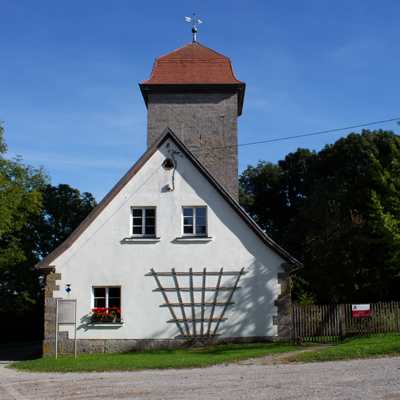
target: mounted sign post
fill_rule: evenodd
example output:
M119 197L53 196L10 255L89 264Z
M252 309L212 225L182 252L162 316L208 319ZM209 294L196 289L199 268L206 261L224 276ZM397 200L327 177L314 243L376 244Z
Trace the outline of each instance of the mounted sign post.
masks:
M76 323L76 312L77 300L73 299L63 300L65 299L56 299L56 330L55 357L57 360L58 350L58 340L59 324L74 324L74 353L75 359L77 354L77 346Z
M355 318L371 317L370 310L370 304L353 304L352 307L352 317Z

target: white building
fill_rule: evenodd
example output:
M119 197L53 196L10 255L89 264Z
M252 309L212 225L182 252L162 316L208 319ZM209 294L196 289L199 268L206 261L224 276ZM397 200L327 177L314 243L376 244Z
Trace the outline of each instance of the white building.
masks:
M102 352L184 345L188 340L259 341L291 338L290 293L290 271L302 265L272 241L253 221L184 143L187 136L192 149L205 148L202 136L196 144L196 132L182 130L179 138L170 128L166 128L139 160L65 242L36 266L46 274L45 303L45 337L43 351L45 356L54 354L56 325L55 310L56 299L77 299L77 332L78 352ZM175 105L184 103L185 110L198 108L200 95L204 121L222 104L214 98L221 96L228 100L232 96L236 108L240 95L243 103L244 84L220 83L201 82L202 73L208 81L218 65L218 56L209 57L211 50L193 41L165 59L187 65L202 63L194 82L175 83L169 74L170 81L152 86L150 80L141 85L149 100L154 93L162 104L167 96L169 104L174 104L174 96L180 99ZM74 340L73 326L60 324L59 353L72 351ZM115 308L120 312L116 321L92 319L92 308ZM149 116L149 127L160 116L159 112ZM216 122L210 125L214 136L219 134ZM190 113L184 111L182 115L186 122ZM225 118L219 117L222 131ZM217 174L223 175L224 162ZM179 113L174 112L174 121L179 118ZM157 73L157 60L152 75ZM226 56L219 64L226 63ZM229 182L225 185L233 190Z

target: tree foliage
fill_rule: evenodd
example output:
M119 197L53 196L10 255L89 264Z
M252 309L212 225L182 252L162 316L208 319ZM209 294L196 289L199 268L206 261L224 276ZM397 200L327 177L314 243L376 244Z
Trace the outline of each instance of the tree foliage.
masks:
M280 178L282 174L281 168L277 164L268 163L264 161L260 161L256 167L249 166L242 176L240 183L240 194L241 204L255 221L266 231L272 236L279 228L279 220L275 219L276 214L282 207L285 203L285 195L280 189Z
M398 189L400 189L399 170L399 140L392 131L364 131L360 134L353 133L316 153L305 149L299 149L294 153L290 153L276 164L261 162L255 168L249 166L240 177L241 194L240 199L242 205L267 233L290 253L303 262L305 268L297 273L298 277L309 284L306 290L313 293L319 303L353 302L392 300L400 296L398 289L399 280L395 272L400 259L395 257L400 238Z
M24 260L25 256L20 246L20 241L18 234L26 223L30 215L40 212L41 207L41 191L48 181L48 177L43 169L35 169L22 163L21 158L6 159L4 156L7 150L6 143L3 138L4 129L0 123L0 271L9 272L13 265Z
M29 250L33 252L38 259L44 258L64 241L70 235L97 204L92 194L86 192L81 194L79 190L72 188L69 185L63 184L56 186L47 185L42 192L43 200L42 199L43 208L39 213L31 216L28 221L24 229L24 234L26 239L29 244Z
M400 273L400 139L396 137L394 142L391 145L391 159L389 163L382 163L377 156L373 156L373 162L375 167L374 174L375 181L377 182L379 189L372 190L371 213L370 211L371 227L374 235L372 242L381 246L385 251L387 255L387 261L389 268L393 270L399 277Z
M8 321L18 319L19 323L24 319L27 330L32 326L30 322L35 318L34 307L37 306L38 294L40 290L37 279L38 273L32 270L34 263L29 253L24 252L24 238L21 233L30 216L39 212L42 206L42 190L48 182L48 177L43 169L35 169L22 163L20 157L9 159L5 158L7 147L3 137L4 129L0 123L0 316L3 328L0 332L0 339L10 335L17 337L21 329L14 329L20 325L8 326Z
M49 184L49 178L43 169L36 169L30 166L24 165L19 157L9 160L4 157L7 147L3 137L3 128L0 124L0 318L2 325L0 332L0 341L13 340L40 339L43 333L43 294L38 282L39 272L33 266L63 242L96 205L94 198L90 193L81 194L78 190L65 185L54 187Z

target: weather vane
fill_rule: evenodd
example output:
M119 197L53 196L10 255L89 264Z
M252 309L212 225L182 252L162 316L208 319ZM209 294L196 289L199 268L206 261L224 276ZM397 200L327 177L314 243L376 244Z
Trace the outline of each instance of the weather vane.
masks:
M189 17L185 17L185 20L188 22L192 22L193 20L193 26L192 30L193 34L193 42L196 42L196 32L197 34L196 21L199 25L200 24L203 22L200 20L195 18L195 12L193 15L193 19Z

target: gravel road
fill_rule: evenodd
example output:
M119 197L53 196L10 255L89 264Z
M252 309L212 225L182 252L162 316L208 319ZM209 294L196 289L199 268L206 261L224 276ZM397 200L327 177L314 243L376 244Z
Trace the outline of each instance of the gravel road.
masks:
M0 382L0 400L89 399L274 399L400 399L400 357L304 364L283 363L280 359L269 357L200 369L172 370L151 370L131 372L96 373L34 373L20 372L4 368L14 358L23 359L22 353L14 351L15 357L0 351Z

